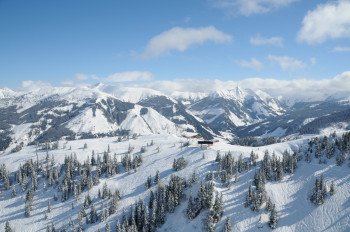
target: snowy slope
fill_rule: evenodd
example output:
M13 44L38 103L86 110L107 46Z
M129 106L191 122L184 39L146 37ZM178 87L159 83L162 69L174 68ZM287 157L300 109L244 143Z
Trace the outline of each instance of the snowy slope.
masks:
M96 109L94 114L92 109L91 108L87 108L77 116L68 122L66 126L68 128L74 132L78 134L85 133L106 133L114 131L116 131L118 127L116 123L110 122L107 119L103 113L100 109Z
M152 89L139 87L122 87L109 85L105 85L101 83L100 83L93 88L99 90L110 94L122 101L134 103L137 103L142 100L155 96L164 96L164 94L158 91Z
M133 133L140 134L177 134L179 131L176 125L161 115L156 111L151 108L144 108L135 104L135 108L130 110L126 118L119 127L125 130L129 130Z
M224 152L231 151L235 159L241 154L247 158L253 149L261 160L265 150L274 151L278 157L286 149L290 150L301 146L307 142L307 138L284 143L254 148L230 145L221 140L208 150L203 150L196 146L196 140L191 141L190 147L180 148L180 142L187 141L179 137L171 135L149 135L139 137L135 140L128 140L117 143L117 138L105 138L70 141L60 141L59 150L48 151L58 164L64 162L64 156L73 153L77 155L78 160L82 162L91 156L92 150L101 155L109 146L112 152L116 152L118 160L127 151L129 146L135 147L133 153L137 154L141 147L153 140L155 145L147 148L146 152L142 153L143 163L135 173L122 173L109 178L103 178L98 186L94 186L90 191L97 211L101 208L103 201L96 198L98 189L102 188L104 181L112 190L118 188L122 193L122 198L119 203L117 213L108 217L107 222L114 228L117 220L122 214L123 208L127 209L139 199L148 198L150 191L144 187L147 176L153 176L158 169L163 183L167 183L172 173L184 177L189 177L195 169L200 179L204 179L205 174L216 169L214 161L217 151ZM336 166L332 163L328 164L319 164L316 160L310 164L300 160L295 175L286 175L281 182L268 182L266 188L268 195L277 206L279 220L276 231L348 231L350 223L350 206L348 200L350 196L350 175L348 165ZM33 215L27 219L23 214L24 201L19 189L17 197L11 198L11 191L2 191L0 201L0 228L4 228L4 223L8 220L15 231L45 231L47 226L54 222L56 230L67 224L70 219L75 220L87 192L84 192L77 203L72 198L65 202L57 201L52 201L52 210L47 219L44 219L47 202L54 194L54 189L50 188L45 191L41 181L39 189L35 194ZM230 218L234 231L271 231L267 225L268 215L266 211L254 212L243 206L246 193L256 170L252 169L241 174L237 183L232 183L228 189L216 181L215 189L223 194L225 208L223 217L217 226L217 231L221 231L225 218ZM186 190L186 197L174 213L168 214L165 224L157 231L203 231L203 220L206 215L207 211L202 212L198 217L191 221L186 217L187 197L197 191L198 184ZM326 183L334 180L337 186L335 195L329 198L323 205L316 207L308 199L315 177L324 174ZM0 156L0 163L5 164L9 170L13 170L30 158L36 160L35 147L30 145L19 152ZM172 168L173 159L183 157L188 161L187 167L176 173ZM106 222L87 225L86 231L95 231L104 228ZM39 150L38 154L39 160L44 160L47 152ZM82 149L85 142L89 147ZM74 209L70 208L73 202Z

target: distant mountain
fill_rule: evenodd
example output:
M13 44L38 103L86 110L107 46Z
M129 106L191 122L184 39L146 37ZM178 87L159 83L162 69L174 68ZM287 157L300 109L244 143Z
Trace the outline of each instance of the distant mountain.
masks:
M228 131L233 132L236 127L249 125L260 121L272 116L282 115L285 111L280 102L276 99L261 91L255 91L248 89L244 90L238 87L231 90L224 90L215 92L191 105L190 110L194 112L195 115L203 119L210 127L214 131L218 133L221 131Z
M1 99L1 115L0 134L3 135L0 144L0 149L4 149L12 143L13 144L40 142L59 139L63 137L70 139L113 135L138 134L179 134L180 131L176 125L151 108L144 107L130 102L124 102L111 95L94 88L84 87L74 88L68 87L56 88L40 89L22 94L9 99Z
M350 97L345 93L329 96L326 100L315 102L298 102L291 106L284 105L279 100L260 90L242 89L238 87L228 90L223 90L207 93L173 92L172 96L168 96L162 92L146 88L117 87L99 83L89 87L44 87L28 91L16 91L9 89L0 89L0 150L17 146L21 143L25 144L59 139L63 137L70 139L133 134L174 134L186 136L199 135L207 139L211 139L215 137L248 137L254 136L263 137L277 136L282 137L293 134L318 133L335 125L342 128L347 128L350 123L349 115L350 105Z
M197 117L183 105L181 101L177 101L171 98L164 96L156 96L140 101L139 104L141 105L152 108L173 122L181 128L184 132L197 133L203 137L209 139L213 138L214 134L209 128L207 124L203 122L203 120Z
M330 100L319 102L303 102L297 103L292 107L287 109L285 114L273 117L251 125L243 127L239 127L235 130L235 134L239 137L256 136L264 136L262 137L274 136L281 137L293 134L318 134L321 130L336 124L341 123L350 124L349 112L350 108L349 102L337 99L338 100Z

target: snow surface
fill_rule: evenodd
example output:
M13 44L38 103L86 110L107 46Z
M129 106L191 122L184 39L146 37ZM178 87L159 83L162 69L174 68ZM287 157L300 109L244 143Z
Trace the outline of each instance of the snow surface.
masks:
M189 177L194 169L202 180L207 172L217 169L213 162L217 152L231 151L236 158L241 154L246 158L253 149L261 160L265 151L275 152L278 157L285 149L290 150L301 146L307 142L305 138L283 143L253 148L227 144L224 140L220 140L207 150L203 150L196 145L196 140L189 140L192 145L181 149L180 142L187 141L174 135L145 135L133 140L117 142L117 138L105 138L68 141L60 141L59 150L48 151L58 163L64 162L64 156L75 153L80 161L86 160L94 150L96 154L102 154L109 144L112 153L116 153L119 160L124 152L131 146L135 147L134 153L138 153L141 147L153 140L154 144L143 154L143 163L135 173L122 173L107 179L102 179L99 186L95 186L90 190L90 194L93 198L95 206L99 211L103 200L96 199L97 193L105 181L112 190L118 188L122 193L122 198L119 204L118 212L107 219L113 229L116 221L120 217L123 208L127 209L140 198L147 198L150 190L146 189L144 185L146 178L150 175L154 176L157 169L163 182L167 183L172 173L185 177ZM295 174L285 176L282 182L269 182L266 186L268 194L276 205L278 212L279 221L276 231L350 231L350 174L348 165L336 166L332 163L328 164L318 164L317 160L310 164L300 161ZM85 191L77 202L71 198L66 202L52 201L52 210L47 220L43 219L47 206L47 201L52 198L54 192L50 187L46 192L40 182L39 190L35 194L33 215L28 218L24 217L24 200L22 195L12 198L10 197L11 191L5 191L1 193L0 204L0 228L4 228L4 224L8 220L15 231L45 231L47 226L52 222L56 225L56 229L63 225L67 224L71 217L74 221L87 192ZM243 206L245 196L255 171L253 169L240 175L238 182L233 184L228 188L216 183L215 189L223 194L225 207L224 216L217 226L217 231L221 231L225 218L229 217L233 225L233 231L271 231L267 225L268 214L263 210L255 213ZM185 199L172 215L168 213L166 223L157 230L162 231L203 231L202 222L207 212L203 212L195 219L191 221L187 219L184 212L187 206L187 200ZM333 179L336 184L336 193L318 208L309 202L308 197L316 176L323 174L328 185ZM0 156L0 163L6 163L8 170L13 170L30 158L36 160L35 147L29 146L18 152ZM187 167L175 173L172 169L173 159L183 156L189 163ZM86 231L95 231L99 228L103 230L105 223L88 224ZM46 151L38 151L39 160L45 159ZM191 192L196 192L198 185L186 190L187 197ZM85 142L89 148L82 149ZM71 210L71 202L76 206ZM259 224L263 228L258 228Z
M87 108L77 116L71 120L70 120L66 126L68 128L74 132L79 134L84 133L106 133L110 132L115 131L118 129L118 125L116 123L112 123L107 120L102 111L103 110L97 109L95 111L95 116L93 113L93 109L91 108Z

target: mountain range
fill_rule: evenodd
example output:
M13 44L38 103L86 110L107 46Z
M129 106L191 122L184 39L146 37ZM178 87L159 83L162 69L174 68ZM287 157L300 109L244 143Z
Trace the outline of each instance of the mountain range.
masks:
M215 91L210 93L189 93L175 92L171 96L149 88L127 87L122 88L100 83L92 86L76 87L44 87L26 91L17 91L6 88L0 90L0 150L13 149L28 144L57 140L62 138L71 139L124 135L171 134L181 135L185 137L199 135L207 140L218 136L230 140L249 137L263 138L272 137L286 138L306 134L317 134L323 132L331 132L332 128L343 129L349 129L350 115L350 99L343 93L315 102L296 102L291 106L261 90L243 89L238 86L232 89Z

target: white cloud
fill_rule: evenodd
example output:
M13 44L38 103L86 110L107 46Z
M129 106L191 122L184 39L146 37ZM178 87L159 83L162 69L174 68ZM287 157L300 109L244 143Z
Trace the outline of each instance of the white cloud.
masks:
M23 81L22 81L21 85L21 89L26 91L30 91L35 90L41 88L45 88L52 87L52 85L50 83L41 81L25 80Z
M255 90L262 90L274 97L278 97L286 100L297 101L314 101L323 100L331 96L350 97L350 71L346 71L332 78L320 79L300 79L280 80L272 78L263 78L257 77L234 81L232 80L204 79L188 79L190 78L171 80L156 80L141 82L113 82L113 86L124 87L142 87L154 89L169 95L171 95L175 92L206 93L207 94L213 91L225 89L232 89L238 86ZM22 81L22 89L28 91L42 87L52 87L49 83L38 81ZM73 83L64 83L70 85ZM102 82L106 82L105 78ZM81 83L75 85L81 85Z
M262 36L258 34L259 35L254 36L250 38L250 43L257 46L262 45L269 45L282 47L283 45L283 38L281 37L268 37L270 38L262 37Z
M349 96L350 92L350 71L341 73L333 78L325 79L314 80L310 79L302 79L282 80L270 79L256 78L246 79L238 82L239 85L250 88L255 89L260 89L267 92L274 97L278 97L282 96L282 99L287 99L309 101L314 101L323 100L331 96Z
M332 51L335 52L350 52L350 47L347 47L337 46L335 47L334 47Z
M324 4L318 5L316 9L308 12L303 20L302 25L297 37L298 41L303 42L310 44L316 44L321 43L329 39L350 38L350 0L339 0L335 2L334 1Z
M75 75L75 79L79 81L85 81L89 79L89 76L86 75L81 73L79 73Z
M62 82L63 85L77 85L87 83L91 83L91 81L108 82L113 82L117 83L122 82L128 82L145 81L149 81L153 80L153 73L152 73L148 71L142 71L135 70L131 71L117 72L107 76L102 77L94 74L86 74L80 73L76 74L74 79L75 81L70 80Z
M290 100L313 101L323 100L330 96L336 95L345 96L350 96L350 71L346 71L332 78L314 80L310 79L302 79L280 80L272 78L251 78L234 81L226 81L215 79L182 79L161 81L153 81L140 84L131 84L128 86L151 88L170 95L176 91L179 92L207 93L218 90L235 88L237 86L244 88L249 88L255 90L262 90L275 97L282 97L282 99Z
M249 59L251 60L240 60L236 62L242 67L245 68L249 68L253 69L260 70L263 68L263 63L258 60L254 58Z
M292 70L301 69L306 67L305 63L302 61L291 57L285 56L281 56L269 55L268 58L271 62L278 64L283 70Z
M248 16L256 14L262 14L270 12L285 7L298 0L213 0L211 1L213 6L224 10L230 14L239 14L243 15Z
M212 26L207 27L195 28L189 28L175 27L161 33L152 38L147 45L145 49L140 56L143 58L156 57L167 53L171 51L178 51L182 52L188 49L189 47L211 41L217 43L226 43L232 40L231 36L219 30Z
M310 60L311 65L315 65L317 63L317 59L315 57L311 57Z
M142 81L149 81L153 79L153 75L151 72L145 71L128 71L124 72L121 72L112 74L105 78L102 78L102 80L109 82L123 82Z

